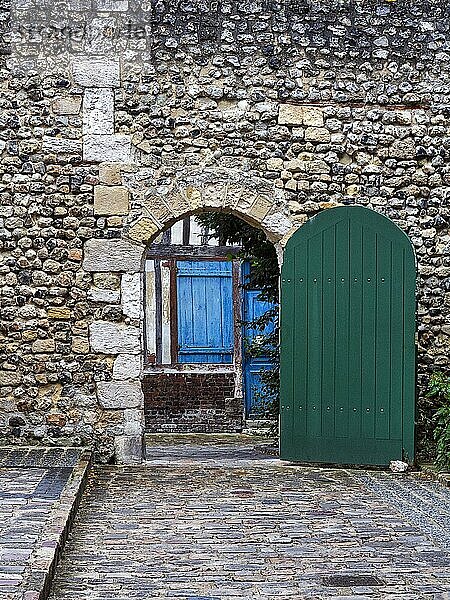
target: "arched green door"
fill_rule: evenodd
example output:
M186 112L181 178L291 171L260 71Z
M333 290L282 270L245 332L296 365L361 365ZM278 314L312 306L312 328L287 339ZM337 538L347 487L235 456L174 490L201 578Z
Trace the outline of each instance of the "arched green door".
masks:
M392 459L414 461L415 382L415 260L410 240L391 220L369 209L355 206L331 209L320 213L297 231L287 244L282 272L281 313L281 370L280 449L282 459L308 462L373 465L387 465Z

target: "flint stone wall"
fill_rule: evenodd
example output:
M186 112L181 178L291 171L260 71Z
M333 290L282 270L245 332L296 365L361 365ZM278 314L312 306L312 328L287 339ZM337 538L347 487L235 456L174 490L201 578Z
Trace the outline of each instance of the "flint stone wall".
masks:
M449 157L450 74L449 27L446 2L437 0L418 3L373 1L319 2L292 0L281 2L252 1L100 2L95 14L82 12L83 2L39 3L47 19L63 32L64 23L84 24L80 36L48 35L40 52L34 51L22 24L39 22L27 2L16 1L0 10L0 105L0 250L0 382L2 399L0 434L4 442L93 445L100 460L140 461L144 409L139 391L142 318L140 308L143 248L163 229L181 217L207 209L229 211L262 228L282 255L282 247L294 230L319 211L341 204L359 204L384 213L410 236L418 259L419 379L422 389L430 369L449 369L450 310Z

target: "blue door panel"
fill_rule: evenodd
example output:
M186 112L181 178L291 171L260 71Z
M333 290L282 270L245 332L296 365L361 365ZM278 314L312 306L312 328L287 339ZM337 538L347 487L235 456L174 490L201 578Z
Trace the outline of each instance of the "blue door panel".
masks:
M227 261L178 261L177 266L178 322L178 340L179 344L178 359L180 363L232 363L233 357L234 332L232 290L232 263Z
M258 411L258 406L262 400L268 400L268 398L262 398L262 386L260 376L261 372L270 369L272 365L268 357L263 356L251 357L248 351L248 344L256 340L258 336L269 334L273 329L273 323L268 323L263 331L250 327L248 323L254 321L276 306L273 303L259 299L260 290L244 288L243 295L243 319L244 361L243 368L245 408L247 417L255 416ZM243 268L244 284L249 273L250 263L244 263Z

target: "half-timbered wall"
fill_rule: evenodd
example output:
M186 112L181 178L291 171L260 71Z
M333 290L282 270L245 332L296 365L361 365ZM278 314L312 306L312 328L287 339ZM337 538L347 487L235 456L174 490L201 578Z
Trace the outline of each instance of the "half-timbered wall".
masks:
M235 352L235 348L240 342L239 314L235 314L236 304L231 296L240 294L238 261L234 266L227 258L231 251L236 253L240 248L224 248L199 225L195 217L188 217L176 223L156 239L149 249L145 264L144 286L145 312L144 378L143 384L146 430L153 432L234 432L242 430L244 412L242 386L242 369L241 352ZM198 338L198 346L205 346L200 350L181 351L180 343ZM218 353L216 346L224 342L221 335L213 335L226 329L227 345L231 345L226 355ZM208 287L197 299L191 288L199 281ZM225 302L219 302L224 284L229 288ZM226 268L225 277L220 275L219 267ZM202 277L203 272L211 277ZM192 281L193 273L197 277Z

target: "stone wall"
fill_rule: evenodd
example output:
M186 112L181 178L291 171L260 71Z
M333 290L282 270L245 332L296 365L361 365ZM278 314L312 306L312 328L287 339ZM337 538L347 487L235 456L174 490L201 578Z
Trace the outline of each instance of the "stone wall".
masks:
M100 460L140 461L143 424L143 396L141 388L142 294L142 256L146 244L180 217L207 209L229 211L262 228L280 251L294 230L318 211L343 203L362 205L384 213L410 236L418 259L419 380L422 385L431 369L449 367L450 311L449 158L449 25L446 2L435 0L418 3L373 1L317 2L293 0L137 2L104 0L30 3L14 0L9 21L7 3L1 12L0 119L0 273L1 313L0 336L1 436L5 442L94 445ZM47 24L36 39L31 39L30 28Z
M242 398L235 397L235 373L165 373L146 375L143 379L143 387L145 402L145 419L147 432L206 433L233 433L242 431L244 410Z

